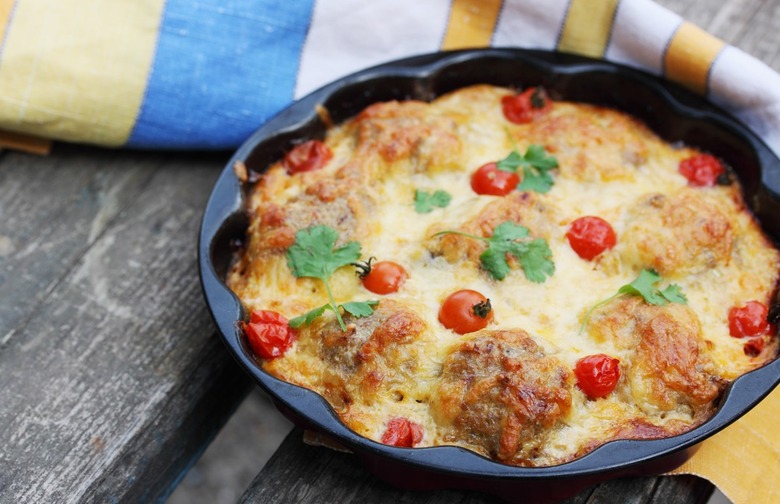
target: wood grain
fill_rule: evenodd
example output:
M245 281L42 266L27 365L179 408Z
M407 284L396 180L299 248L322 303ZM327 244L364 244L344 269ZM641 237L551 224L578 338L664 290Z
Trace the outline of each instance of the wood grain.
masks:
M49 159L5 152L0 160L2 261L0 369L4 370L0 398L0 502L149 502L165 495L250 389L246 376L236 367L217 338L202 299L196 267L196 238L201 213L210 188L225 160L223 156L145 154L62 146Z
M311 446L303 443L301 430L294 428L240 500L240 504L279 502L289 502L318 504L332 503L351 504L378 503L431 504L479 504L500 503L504 501L483 493L447 490L429 491L405 491L390 486L371 476L354 456L322 447ZM706 501L712 491L712 486L699 478L683 476L671 478L632 478L620 479L599 485L561 503L566 504L632 503L639 504L651 503L672 504L700 504Z

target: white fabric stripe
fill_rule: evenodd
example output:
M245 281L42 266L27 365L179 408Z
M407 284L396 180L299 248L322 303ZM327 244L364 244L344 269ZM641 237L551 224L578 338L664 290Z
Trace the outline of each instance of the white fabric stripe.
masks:
M716 59L710 71L709 100L731 112L754 130L779 157L780 155L780 75L762 62L732 46L726 46Z
M549 0L542 2L530 2L526 0L505 0L501 11L492 45L497 46L513 46L553 50L556 48L559 35L569 4L569 0Z
M662 75L665 50L669 41L682 21L681 17L649 0L623 0L618 7L608 47L605 55L606 59L636 67L657 75Z
M319 0L315 5L310 29L302 52L298 79L294 95L296 99L338 78L366 67L402 57L439 50L448 23L450 4L449 0L395 0L391 2L356 0L331 1Z

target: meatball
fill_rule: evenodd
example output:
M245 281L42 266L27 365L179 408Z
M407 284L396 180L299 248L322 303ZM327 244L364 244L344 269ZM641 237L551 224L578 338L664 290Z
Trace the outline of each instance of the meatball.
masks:
M365 175L374 181L382 179L386 169L390 167L400 168L399 161L406 161L405 168L411 173L436 171L456 165L461 147L460 138L456 135L457 125L453 119L444 114L436 114L429 104L417 101L409 101L403 102L391 101L376 104L367 108L357 116L350 128L354 128L356 147L355 157L362 160Z
M712 411L714 401L719 395L722 385L714 375L712 362L702 351L705 346L698 318L693 311L686 305L672 303L661 306L652 305L637 297L626 297L614 301L594 314L589 324L590 334L598 339L611 339L618 350L626 352L630 357L624 360L627 366L626 377L630 392L630 398L644 413L662 416L664 412L681 410L690 414L694 420L707 418Z
M556 212L550 204L544 202L536 192L513 192L487 204L479 214L464 224L458 231L482 237L492 236L495 228L504 222L512 222L529 228L530 236L546 238L549 242L551 236L556 230L554 224L557 220L555 216ZM485 250L487 245L482 241L454 234L446 234L427 241L426 246L433 255L440 255L453 264L464 259L478 264L480 254ZM511 257L510 266L517 269L520 265ZM430 232L431 236L441 230L437 227Z
M558 421L570 408L571 372L554 357L547 356L525 331L517 330L485 330L474 333L453 348L443 363L441 380L432 405L432 414L439 427L445 441L464 445L506 463L529 466L543 445L549 432L556 427Z
M336 408L345 407L356 402L370 405L379 393L402 395L413 391L415 382L414 374L418 365L420 348L411 344L419 341L427 327L424 321L413 311L394 301L383 300L371 316L362 318L344 317L348 330L343 330L335 319L321 319L316 323L304 329L301 339L305 338L316 347L315 352L325 364L319 368L328 370L323 375L325 395Z
M652 268L665 277L671 278L700 273L716 266L727 264L730 260L733 241L732 224L715 203L698 196L686 189L675 195L652 194L644 197L629 211L626 228L621 239L621 258L627 265L638 268Z

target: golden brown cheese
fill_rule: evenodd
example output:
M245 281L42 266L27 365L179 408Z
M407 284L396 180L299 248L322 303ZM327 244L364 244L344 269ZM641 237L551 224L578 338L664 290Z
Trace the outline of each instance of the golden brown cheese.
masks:
M727 382L777 357L777 335L764 336L765 347L758 355L746 355L743 340L729 336L728 309L752 300L773 304L780 266L780 256L747 211L737 184L691 187L677 169L680 161L698 153L694 148L668 145L635 119L603 107L556 101L549 111L528 124L510 124L501 111L501 98L514 93L511 89L482 85L461 89L430 102L380 102L327 132L325 142L334 155L321 169L290 175L280 162L268 168L252 188L248 209L251 219L245 247L227 281L249 310L275 310L290 319L329 301L321 280L293 277L285 255L298 230L322 223L339 232L337 247L353 239L361 244L364 256L401 263L410 275L397 293L380 296L365 290L352 267L341 268L329 280L336 302L379 300L375 313L362 319L344 315L347 330L343 332L331 311L297 331L297 339L283 357L260 362L269 373L323 394L350 429L380 442L391 419L406 418L423 431L415 446L457 444L510 464L538 466L560 463L581 455L612 439L665 437L689 430L710 417ZM556 272L543 283L529 282L511 256L509 276L497 282L479 265L485 242L457 235L432 236L439 231L454 230L485 237L506 220L529 228L531 237L545 239L551 250ZM515 147L521 154L532 144L541 145L558 160L552 189L546 194L516 191L502 197L475 194L470 185L471 173L484 164L505 158ZM487 329L463 336L445 328L438 320L439 307L449 293L464 288L478 290L490 299L494 316ZM591 261L582 260L564 237L571 222L584 215L598 215L613 225L618 244ZM687 296L687 304L650 305L637 296L621 296L593 311L582 330L590 309L636 278L642 269L655 269L667 284L673 280ZM600 353L619 359L621 376L614 391L603 398L588 399L571 375L579 358ZM450 192L452 203L427 214L414 211L414 190Z

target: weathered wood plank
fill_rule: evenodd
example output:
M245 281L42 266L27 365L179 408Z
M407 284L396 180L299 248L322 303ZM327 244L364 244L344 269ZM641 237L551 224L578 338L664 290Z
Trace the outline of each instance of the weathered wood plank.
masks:
M208 193L225 160L224 155L114 153L77 147L63 147L50 158L7 156L0 161L4 213L17 216L12 225L0 222L0 235L28 242L9 253L10 276L23 275L24 282L13 284L18 297L3 283L3 305L10 308L0 359L3 384L0 393L0 502L147 502L165 496L184 469L220 427L249 389L248 380L233 362L216 337L200 291L196 259L197 230ZM45 206L34 208L42 194L48 197Z
M99 149L80 150L64 148L51 157L40 157L5 151L0 162L0 275L0 349L12 339L14 329L40 309L40 304L76 262L104 231L108 225L148 181L162 161L160 156L140 155L124 160L119 152Z
M315 504L336 502L344 504L383 503L434 504L484 504L505 502L483 493L445 490L435 491L407 491L395 488L377 479L366 470L355 456L325 448L303 444L301 429L294 429L255 479L239 502L243 504L266 502L293 502L301 504ZM621 479L599 485L563 502L562 504L598 504L602 503L641 504L655 503L664 504L703 504L712 492L712 486L700 478L682 476L662 478L635 478Z

